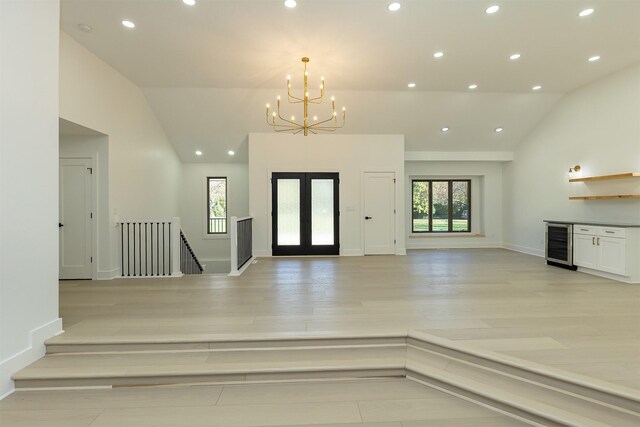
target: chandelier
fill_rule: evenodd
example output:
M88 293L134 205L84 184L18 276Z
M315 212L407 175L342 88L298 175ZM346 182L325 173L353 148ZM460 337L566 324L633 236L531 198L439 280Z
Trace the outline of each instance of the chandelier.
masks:
M342 107L342 122L339 126L335 104L335 98L331 96L332 115L327 119L318 121L318 116L313 116L311 122L309 118L309 104L321 104L323 100L325 92L325 86L324 77L321 78L320 93L319 97L311 98L308 89L308 73L306 68L310 58L304 57L301 59L304 64L304 85L302 98L296 97L291 94L291 78L287 75L287 99L290 104L303 104L303 119L301 123L297 122L294 115L288 119L282 116L280 108L280 96L277 97L277 110L270 114L270 104L266 104L266 122L277 132L291 132L296 135L302 131L306 137L309 132L316 134L320 132L332 132L344 126L346 118L346 108Z

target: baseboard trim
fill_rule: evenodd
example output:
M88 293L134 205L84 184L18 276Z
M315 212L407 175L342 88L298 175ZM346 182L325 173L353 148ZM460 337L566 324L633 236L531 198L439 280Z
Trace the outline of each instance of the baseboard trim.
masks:
M526 254L544 258L544 251L533 248L512 244L503 242L501 247L505 249Z
M364 253L359 249L341 249L340 254L340 256L364 256Z
M436 241L430 242L426 245L427 241L420 241L419 244L414 243L414 244L409 243L407 246L407 250L434 249L484 249L482 248L491 249L499 248L503 247L501 243L495 242L461 242L453 237L450 241L446 236Z
M619 275L597 270L581 267L577 267L577 271L580 272L617 281L630 284L640 284L640 282L636 282L632 281L630 277L621 276Z
M108 270L98 270L97 275L97 279L95 280L112 280L118 277L120 273L120 269L118 268L114 268L116 269Z
M240 269L236 271L232 271L227 275L230 276L239 276L254 262L255 258L253 255L248 261L246 261Z
M0 400L11 394L15 389L15 383L10 377L15 373L29 365L44 356L46 352L45 341L63 332L61 318L57 318L30 331L28 338L28 346L21 351L0 362Z

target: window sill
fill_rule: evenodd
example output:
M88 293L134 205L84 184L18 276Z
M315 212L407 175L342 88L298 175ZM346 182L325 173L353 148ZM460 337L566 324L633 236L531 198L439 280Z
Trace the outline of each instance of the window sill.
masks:
M415 233L409 235L410 240L412 238L472 238L487 237L483 234L471 233L428 233L420 234Z
M205 234L201 237L205 240L229 240L230 237L228 233L226 234Z

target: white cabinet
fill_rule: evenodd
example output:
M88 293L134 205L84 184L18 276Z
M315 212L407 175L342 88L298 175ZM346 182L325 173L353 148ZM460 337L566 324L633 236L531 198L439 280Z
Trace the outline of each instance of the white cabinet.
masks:
M597 237L596 239L598 251L597 257L598 261L598 265L597 269L611 273L626 276L626 238Z
M593 269L597 269L597 257L598 251L595 245L595 236L580 234L574 234L573 241L573 263L578 266Z
M627 276L626 230L622 228L608 227L600 227L574 224L573 249L573 256L574 264L580 267L592 269L623 276Z

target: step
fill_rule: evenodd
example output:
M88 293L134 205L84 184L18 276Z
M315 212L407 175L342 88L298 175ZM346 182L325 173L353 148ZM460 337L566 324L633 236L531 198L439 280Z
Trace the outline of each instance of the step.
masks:
M170 384L289 381L337 378L405 377L537 425L604 426L640 426L640 393L636 390L470 346L466 344L415 331L402 333L358 334L304 334L296 333L175 337L138 340L134 337L83 340L76 337L56 337L47 343L48 353L44 358L14 375L17 388L120 386Z
M275 347L223 349L134 351L54 353L46 356L13 376L17 388L155 385L194 383L283 380L288 379L392 377L404 376L404 367L406 346L402 344L378 345L374 345Z
M397 332L380 334L372 333L340 333L310 332L302 334L297 332L261 333L253 334L219 334L163 335L158 337L140 336L124 336L80 337L71 335L61 334L46 341L47 354L125 351L201 350L214 349L252 349L280 347L348 346L371 345L404 345L406 341L407 330Z
M567 372L531 362L480 349L473 348L451 341L418 332L411 332L407 339L407 358L406 363L407 377L455 395L488 405L529 421L546 425L603 426L640 426L640 393L636 390Z

